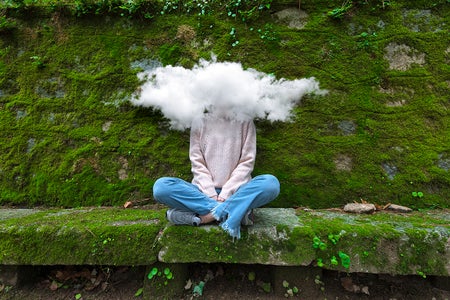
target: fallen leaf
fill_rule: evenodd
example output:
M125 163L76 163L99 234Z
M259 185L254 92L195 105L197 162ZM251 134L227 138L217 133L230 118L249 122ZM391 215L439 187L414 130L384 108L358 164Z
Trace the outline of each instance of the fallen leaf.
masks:
M57 281L53 280L49 288L51 289L49 290L56 291L59 287L59 285Z
M143 288L139 288L136 292L134 296L137 297L141 296L143 292Z
M362 286L361 292L367 295L370 295L368 286L364 286L363 288Z
M133 202L129 201L128 201L123 205L125 209L126 208L129 208L133 206Z
M192 282L190 278L186 283L185 287L183 288L186 290L187 290L191 289L192 285Z

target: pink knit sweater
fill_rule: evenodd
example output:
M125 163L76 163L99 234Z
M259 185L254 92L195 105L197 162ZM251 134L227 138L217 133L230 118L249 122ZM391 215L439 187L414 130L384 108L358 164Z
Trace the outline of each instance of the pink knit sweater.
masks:
M213 197L217 195L215 188L221 188L220 197L226 199L232 195L241 185L251 180L251 172L253 171L256 154L256 131L253 121L238 121L221 118L216 118L210 114L205 117L195 120L191 128L190 143L190 158L192 166L193 179L192 183L198 186L201 191L209 197Z

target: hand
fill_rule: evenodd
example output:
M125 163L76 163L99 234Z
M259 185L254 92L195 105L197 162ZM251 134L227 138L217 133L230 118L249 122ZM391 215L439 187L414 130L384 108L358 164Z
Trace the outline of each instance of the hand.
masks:
M225 202L226 199L223 198L218 196L219 195L216 195L212 197L211 198L218 202Z

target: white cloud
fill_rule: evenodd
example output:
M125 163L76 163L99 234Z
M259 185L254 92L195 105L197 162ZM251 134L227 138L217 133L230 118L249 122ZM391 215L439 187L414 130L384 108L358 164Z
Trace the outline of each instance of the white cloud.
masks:
M259 118L266 118L271 121L290 121L293 107L298 103L305 94L322 94L326 92L319 88L319 83L313 78L298 79L294 80L278 79L271 75L252 69L244 69L240 63L230 62L216 62L214 58L211 62L203 60L191 69L175 66L156 67L138 74L139 78L144 81L139 93L133 96L131 102L135 105L159 109L170 122L173 128L182 130L190 127L192 121L198 116L206 111L217 111L230 117L238 119Z

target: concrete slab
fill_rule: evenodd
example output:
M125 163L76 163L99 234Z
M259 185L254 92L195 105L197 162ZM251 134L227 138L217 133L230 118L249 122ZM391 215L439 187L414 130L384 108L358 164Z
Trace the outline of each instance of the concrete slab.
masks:
M234 240L217 225L195 227L169 225L165 218L165 209L127 209L107 207L90 208L35 210L22 210L0 209L0 265L71 265L84 264L107 265L150 265L158 261L165 263L190 263L194 262L254 264L285 266L311 266L348 272L385 273L396 275L429 275L450 276L450 214L445 210L418 211L407 214L380 212L368 215L351 214L338 210L296 210L289 208L261 208L255 210L255 225L241 228L241 240Z

